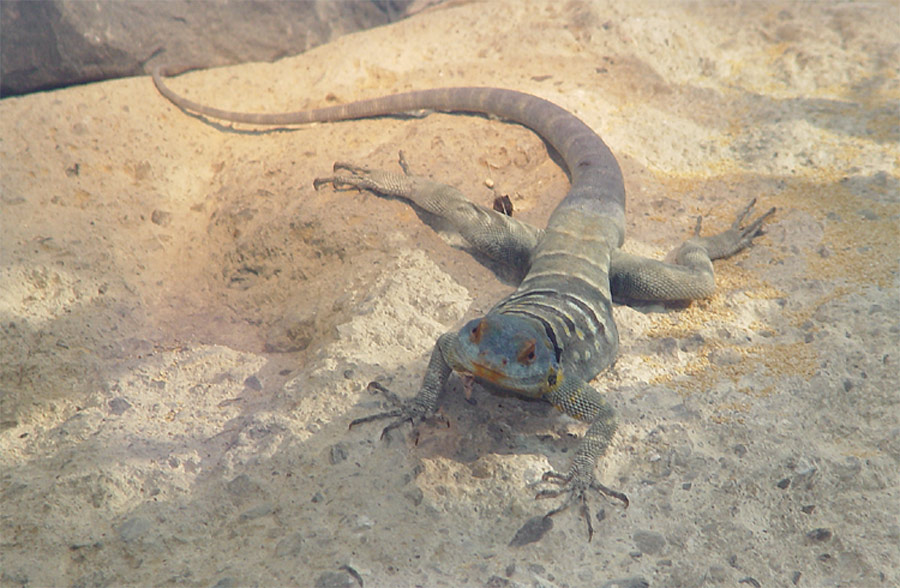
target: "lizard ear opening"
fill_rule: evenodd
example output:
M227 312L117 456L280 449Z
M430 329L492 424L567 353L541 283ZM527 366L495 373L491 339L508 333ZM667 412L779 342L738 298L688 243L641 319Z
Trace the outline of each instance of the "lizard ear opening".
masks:
M517 361L524 365L529 365L536 359L536 340L530 339L522 345L517 355Z

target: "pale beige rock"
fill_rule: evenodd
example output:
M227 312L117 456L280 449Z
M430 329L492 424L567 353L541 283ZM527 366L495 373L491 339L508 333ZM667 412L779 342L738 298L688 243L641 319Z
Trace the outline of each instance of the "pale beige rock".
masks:
M789 3L704 4L508 2L443 4L396 25L348 36L296 58L185 75L171 85L190 97L226 109L280 111L440 85L495 85L531 92L571 109L602 134L622 163L629 195L628 228L632 251L663 253L687 236L698 213L710 229L722 227L751 196L780 210L751 251L717 264L720 293L686 308L619 308L621 360L598 380L620 413L620 432L597 473L632 499L628 510L597 497L606 514L590 544L577 511L560 515L540 543L508 548L518 528L556 503L532 501L532 484L547 467L565 468L581 426L540 405L475 390L471 405L453 380L442 408L451 426L421 426L416 445L404 429L381 443L377 424L347 431L348 422L378 407L363 388L370 379L390 377L398 394L413 395L435 337L492 305L511 288L404 204L367 194L312 191L312 181L339 159L392 168L402 147L415 171L454 185L489 206L488 178L512 196L517 216L541 224L566 190L566 177L531 131L479 117L440 115L266 130L211 124L186 115L156 94L148 77L129 79L0 101L2 192L0 480L2 585L308 585L337 579L348 564L371 586L559 585L600 586L611 579L642 578L653 586L733 585L752 577L762 585L898 585L898 571L898 219L898 18L891 4ZM638 557L647 536L666 540Z

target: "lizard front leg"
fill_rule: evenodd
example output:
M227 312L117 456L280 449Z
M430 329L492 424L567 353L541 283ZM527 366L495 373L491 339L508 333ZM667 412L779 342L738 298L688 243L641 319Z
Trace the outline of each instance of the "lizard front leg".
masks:
M577 451L568 473L564 474L554 471L547 471L541 479L558 484L562 487L555 489L544 489L537 494L536 498L551 498L564 494L568 495L560 506L548 512L545 516L552 516L567 509L575 502L581 502L581 511L586 523L590 542L594 532L591 520L591 513L587 501L587 491L593 490L622 501L626 509L630 502L625 494L607 487L595 479L594 471L597 459L605 454L616 430L615 414L613 410L598 391L587 383L576 378L563 380L561 385L546 396L547 400L560 410L577 419L591 423Z
M524 273L530 261L531 252L542 232L537 228L501 213L475 205L453 187L409 174L408 166L401 151L399 162L404 174L368 168L348 163L338 162L334 164L334 176L314 180L315 190L329 183L337 189L363 189L407 200L424 210L445 219L480 252L492 258L510 265ZM431 356L422 387L414 399L403 401L376 382L369 383L369 389L383 394L397 406L392 410L354 420L350 426L383 419L395 419L382 431L382 436L406 422L415 425L436 413L440 393L453 368L465 374L471 371L471 366L460 361L459 351L459 335L453 331L440 337Z
M349 428L376 420L393 419L382 431L382 438L392 430L408 423L415 426L434 415L438 407L439 396L452 371L451 363L458 336L454 331L443 335L439 338L433 350L420 391L413 399L402 400L392 392L376 382L370 382L367 389L383 393L397 407L391 410L355 419L350 423Z

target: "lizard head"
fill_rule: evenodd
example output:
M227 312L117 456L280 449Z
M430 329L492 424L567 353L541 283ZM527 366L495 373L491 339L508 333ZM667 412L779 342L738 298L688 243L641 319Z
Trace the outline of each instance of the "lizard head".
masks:
M460 330L458 352L464 370L483 382L527 396L538 397L556 384L559 371L559 364L555 346L541 324L536 321L513 315L490 313L486 316L471 321Z

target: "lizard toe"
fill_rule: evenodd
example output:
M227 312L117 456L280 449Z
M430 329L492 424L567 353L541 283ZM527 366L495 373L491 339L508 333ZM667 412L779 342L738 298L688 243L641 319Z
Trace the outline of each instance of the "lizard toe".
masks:
M415 427L431 416L427 408L413 399L403 400L387 388L378 383L373 381L366 387L371 393L383 395L395 408L355 419L349 423L349 429L361 424L380 420L393 419L382 431L381 438L390 437L390 432L408 423ZM446 422L445 417L437 417L441 421Z
M558 488L549 488L543 489L536 494L535 499L553 498L565 494L565 498L559 506L547 512L544 516L551 517L566 510L575 503L580 503L580 513L585 521L588 533L588 541L592 540L594 530L591 520L591 512L587 497L588 491L593 490L610 497L622 500L626 509L629 504L627 496L623 493L609 488L595 480L592 474L586 475L580 475L576 473L562 474L555 471L548 471L543 474L542 481L557 484Z

